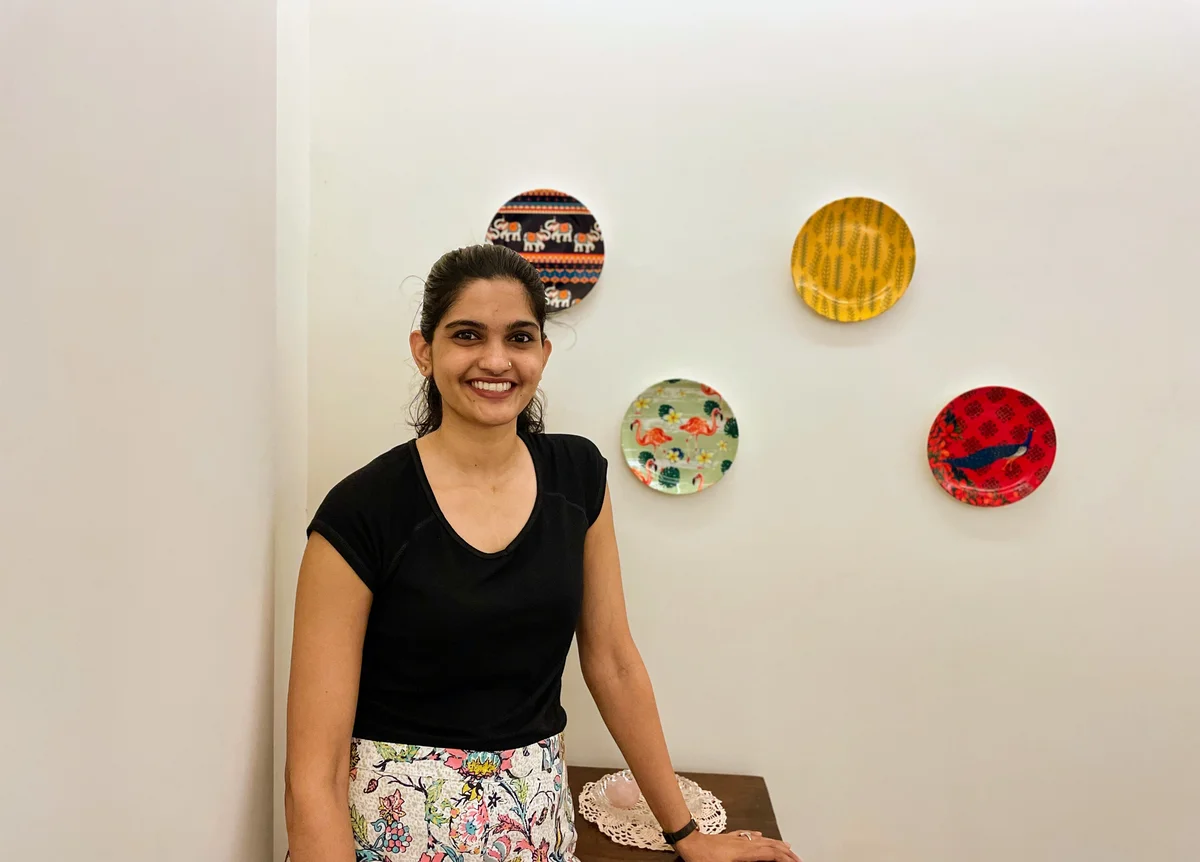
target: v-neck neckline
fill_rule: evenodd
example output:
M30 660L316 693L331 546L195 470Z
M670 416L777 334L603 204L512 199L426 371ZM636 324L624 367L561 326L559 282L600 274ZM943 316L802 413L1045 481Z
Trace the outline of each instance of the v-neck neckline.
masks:
M490 559L502 557L511 553L520 543L532 528L535 521L540 512L542 501L542 471L533 443L523 432L517 431L518 437L528 452L534 469L535 479L535 497L533 506L525 523L513 539L503 549L493 552L485 552L466 541L456 530L445 515L438 501L428 478L416 438L409 441L419 480L431 508L444 529L458 544L471 553L481 558Z

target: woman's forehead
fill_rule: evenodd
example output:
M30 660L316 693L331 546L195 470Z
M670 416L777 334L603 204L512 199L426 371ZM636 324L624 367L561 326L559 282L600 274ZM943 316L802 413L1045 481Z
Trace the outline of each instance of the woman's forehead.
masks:
M487 317L489 322L502 321L508 323L520 319L527 319L532 316L528 294L524 286L510 279L475 280L464 286L447 313L447 319L466 316L478 318Z

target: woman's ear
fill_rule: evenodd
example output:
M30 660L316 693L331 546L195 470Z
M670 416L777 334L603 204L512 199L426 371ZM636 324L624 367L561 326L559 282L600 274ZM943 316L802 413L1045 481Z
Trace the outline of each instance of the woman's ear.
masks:
M543 363L545 364L548 360L552 351L552 343L548 337L543 336L542 342L543 350Z
M431 345L425 339L419 330L415 330L410 333L410 349L414 360L422 376L429 377L432 372Z

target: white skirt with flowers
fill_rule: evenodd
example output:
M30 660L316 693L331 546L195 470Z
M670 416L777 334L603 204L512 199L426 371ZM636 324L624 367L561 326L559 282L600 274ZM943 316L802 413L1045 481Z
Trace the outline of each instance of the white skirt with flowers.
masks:
M562 751L561 734L520 749L493 752L396 745L359 739L352 740L349 804L358 862L509 862L576 862L574 812Z

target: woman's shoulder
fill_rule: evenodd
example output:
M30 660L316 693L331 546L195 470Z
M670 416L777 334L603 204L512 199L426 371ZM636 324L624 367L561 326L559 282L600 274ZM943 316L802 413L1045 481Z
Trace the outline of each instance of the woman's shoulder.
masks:
M552 475L562 474L567 477L573 477L581 475L592 477L598 472L602 472L608 467L605 457L595 442L586 436L568 433L542 433L531 435L527 438L536 449L542 463L546 470Z
M414 458L412 453L413 441L409 440L378 455L337 481L329 491L329 496L345 499L365 498L369 499L382 495L393 497L406 479L416 479Z
M529 435L531 439L544 451L555 455L559 455L574 459L583 458L593 459L603 457L597 445L589 438L583 435L568 433L545 433Z
M591 439L581 435L564 433L544 433L529 435L530 442L537 448L548 490L561 494L584 510L591 525L599 513L607 483L607 460L598 447Z
M387 526L389 531L410 521L424 517L426 508L410 440L375 457L337 481L326 493L314 515L313 522L334 526L349 522Z
M376 588L415 527L428 513L418 484L410 441L377 456L344 477L329 490L315 512L307 530L308 534L318 532L333 545L372 591Z

